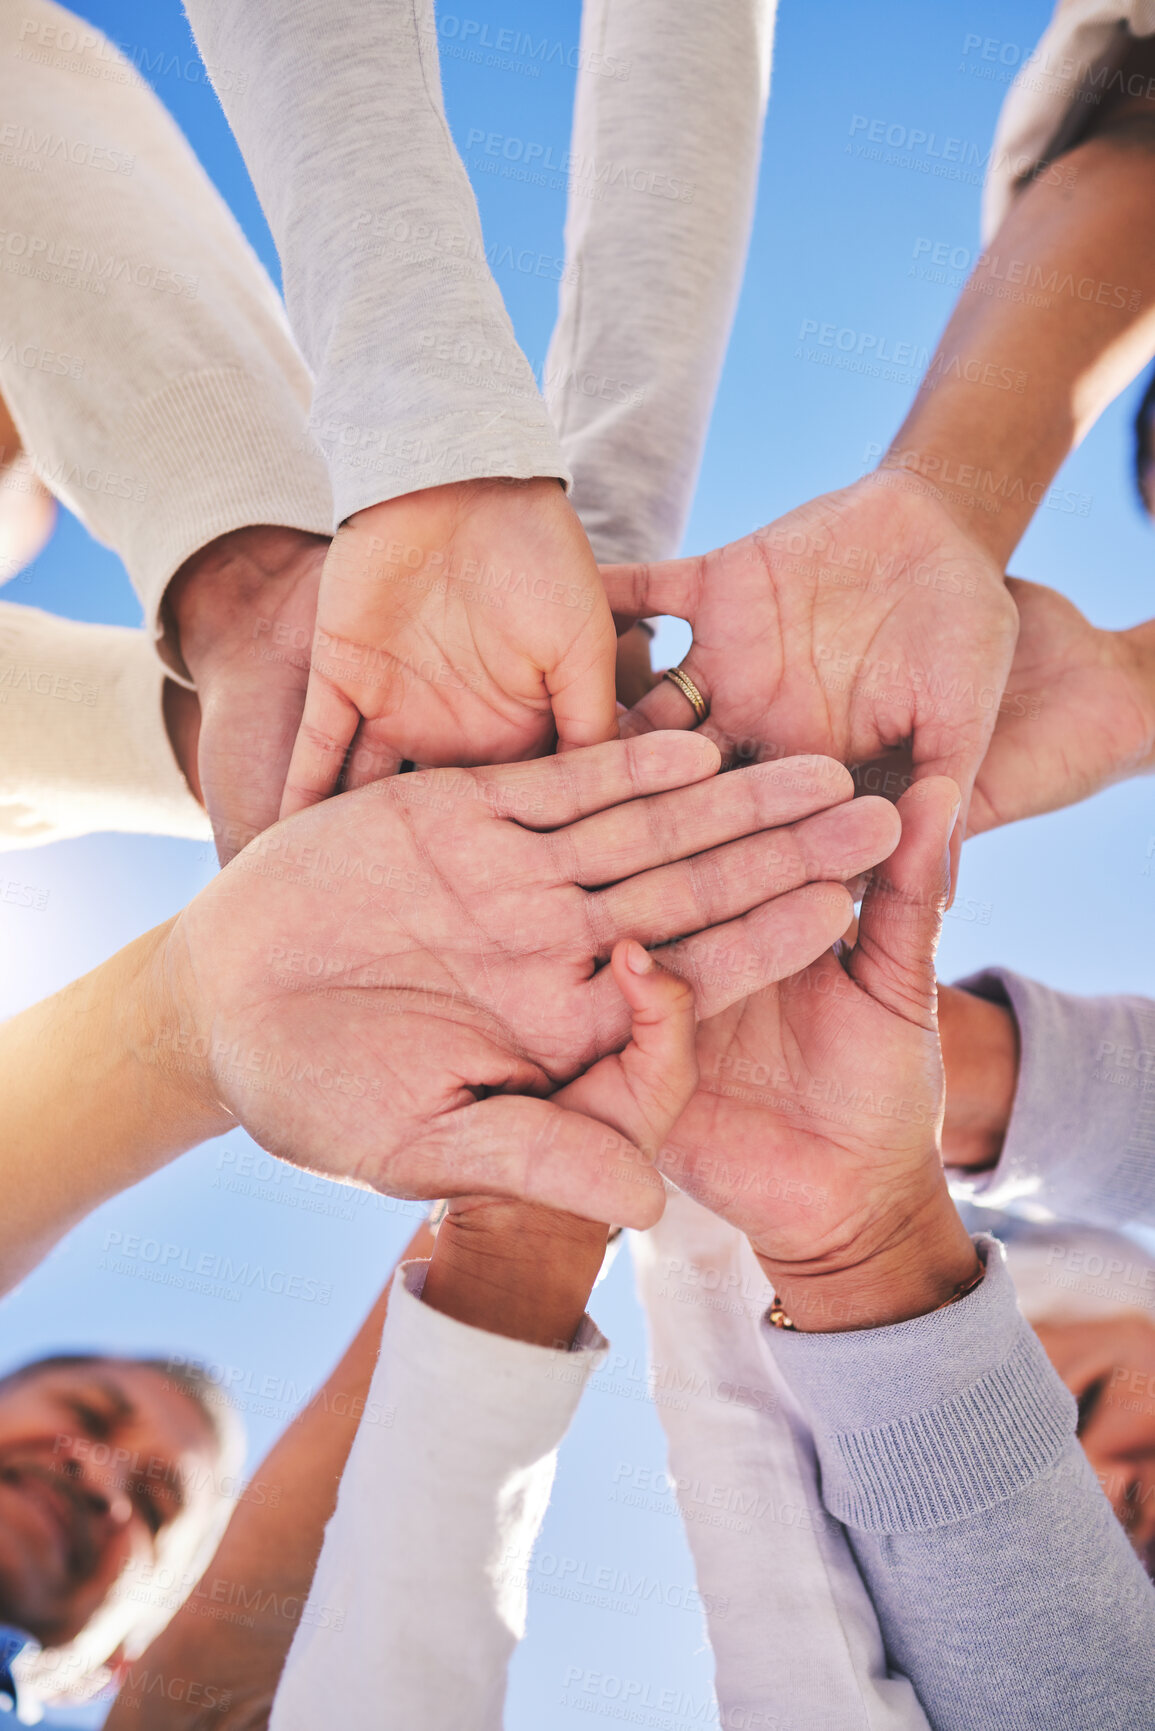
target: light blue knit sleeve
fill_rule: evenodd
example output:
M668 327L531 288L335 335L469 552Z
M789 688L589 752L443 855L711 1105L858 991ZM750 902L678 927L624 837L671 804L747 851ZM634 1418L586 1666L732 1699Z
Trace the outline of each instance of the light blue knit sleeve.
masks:
M843 1524L877 1610L890 1662L912 1681L934 1731L1135 1731L1155 1724L1155 1593L1075 1439L1075 1405L1019 1311L1000 1246L981 1236L975 1240L987 1261L987 1277L971 1296L941 1311L886 1329L820 1335L765 1329L770 1348L814 1425L825 1506Z
M1056 1219L1115 1229L1132 1224L1155 1225L1155 1000L1125 995L1086 997L1059 992L1006 969L994 968L956 983L964 990L1010 1007L1017 1024L1021 1056L1015 1097L999 1161L989 1172L949 1174L955 1198L1042 1221Z

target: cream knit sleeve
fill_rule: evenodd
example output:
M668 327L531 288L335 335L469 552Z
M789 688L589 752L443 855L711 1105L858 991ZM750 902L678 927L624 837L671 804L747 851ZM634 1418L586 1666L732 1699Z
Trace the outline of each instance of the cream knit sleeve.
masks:
M486 261L477 205L443 110L433 0L188 0L186 9L277 242L292 326L317 380L312 423L328 459L338 521L364 507L416 490L475 477L567 477L555 432Z
M324 533L331 529L332 508L325 465L307 430L310 379L290 335L281 302L233 218L160 101L100 32L48 0L26 0L0 14L0 388L34 469L95 537L114 548L128 568L151 630L166 583L190 554L232 528L265 523Z
M0 601L0 851L25 848L97 831L128 831L212 840L208 818L191 794L169 746L161 709L164 670L145 632L121 627L78 623L26 606ZM0 868L0 898L14 894L21 874Z

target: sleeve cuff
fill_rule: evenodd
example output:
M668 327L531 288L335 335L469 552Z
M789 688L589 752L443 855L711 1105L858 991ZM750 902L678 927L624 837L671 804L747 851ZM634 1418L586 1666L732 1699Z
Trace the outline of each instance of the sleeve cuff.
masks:
M1076 1406L1018 1309L1014 1288L997 1241L981 1235L974 1240L988 1267L985 1279L970 1296L937 1312L886 1328L831 1334L791 1333L763 1324L770 1351L813 1422L825 1505L843 1524L861 1531L911 1533L953 1524L1010 1500L1055 1464L1075 1432Z
M165 673L144 631L82 623L17 604L0 604L0 848L21 848L103 831L156 834L210 841L213 833L206 813L193 797L173 753L163 718L162 697Z
M526 1465L556 1448L572 1419L590 1377L605 1357L609 1345L589 1317L585 1315L569 1351L552 1349L488 1333L447 1316L420 1301L429 1261L403 1263L393 1286L386 1325L395 1389L407 1391L415 1410L452 1389L454 1411L474 1414L469 1427L476 1430L479 1444Z
M240 528L264 524L330 536L334 525L332 496L324 459L309 432L291 381L272 374L260 377L234 367L194 372L133 407L122 430L121 444L135 454L137 473L126 479L133 489L115 545L125 563L144 608L146 630L160 638L159 606L169 582L190 556L220 536Z
M952 1193L958 1198L1041 1221L1064 1219L1111 1228L1155 1218L1155 1002L1135 996L1080 997L1058 992L1004 969L993 969L957 982L962 989L1010 1007L1018 1022L1021 1055L1019 1077L1002 1153L994 1168L978 1174L950 1173Z

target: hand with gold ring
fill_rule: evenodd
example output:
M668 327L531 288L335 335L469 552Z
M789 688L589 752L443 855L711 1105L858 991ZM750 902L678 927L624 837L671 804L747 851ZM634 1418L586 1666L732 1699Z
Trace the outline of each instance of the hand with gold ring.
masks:
M621 721L625 735L655 728L699 727L732 763L814 752L835 757L849 767L867 764L893 748L905 750L915 780L943 773L958 783L963 803L951 853L956 864L974 780L991 738L1015 648L1018 614L994 557L955 521L933 489L904 473L882 472L835 494L811 502L738 542L698 557L602 569L611 609L619 617L663 613L686 619L694 629L691 650Z

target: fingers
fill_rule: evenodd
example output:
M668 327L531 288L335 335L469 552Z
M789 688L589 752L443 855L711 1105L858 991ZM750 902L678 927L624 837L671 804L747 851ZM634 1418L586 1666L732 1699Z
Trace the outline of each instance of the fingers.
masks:
M653 1160L697 1088L696 1019L693 992L684 980L660 967L639 943L627 939L614 947L609 970L632 1015L630 1042L619 1056L609 1056L553 1097L556 1103L594 1116L628 1138L647 1160Z
M200 731L197 747L200 777L220 862L224 866L257 835L276 822L285 779L302 710L305 680L302 672L299 683L269 680L263 689L236 681L203 682Z
M651 615L669 615L693 622L704 577L704 557L699 555L657 562L601 566L601 574L611 612L615 615L636 619Z
M652 1164L631 1143L606 1124L549 1100L509 1095L496 1095L450 1114L435 1124L418 1148L423 1165L449 1174L437 1192L449 1197L479 1193L514 1197L606 1223L643 1227L654 1224L664 1208L664 1186ZM619 993L617 997L626 1021L631 1013Z
M566 752L618 739L615 684L616 642L607 622L606 642L587 667L576 672L567 660L546 674L546 684L550 694L559 752ZM578 648L583 647L583 640L579 639Z
M811 882L849 880L891 854L900 836L900 823L894 808L882 799L861 799L840 805L785 828L762 831L670 865L643 873L589 896L587 906L594 933L595 954L603 957L614 943L627 934L650 946L722 923Z
M721 760L715 746L694 736L672 731L634 741L614 740L560 756L468 772L483 778L495 809L504 810L526 828L552 830L627 802L706 780L716 774Z
M350 744L355 736L361 718L357 707L325 680L311 673L301 723L293 749L280 809L280 817L284 819L330 796L336 789Z
M956 816L949 839L948 848L949 873L947 890L948 906L953 898L957 883L962 844L967 832L969 807L975 779L981 761L974 760L972 752L949 754L942 758L914 764L913 784L934 779L949 779L955 784L959 800Z
M735 771L706 783L606 810L568 829L555 845L559 869L574 881L589 886L607 884L714 847L744 835L790 823L851 799L854 784L848 771L828 757L784 759ZM714 748L696 736L666 732L629 742L630 749L644 751L647 741L695 740L694 749L714 755Z
M404 760L387 736L387 729L383 724L362 719L355 735L344 766L342 791L352 791L376 781L388 778L398 773Z
M918 780L901 798L896 808L902 824L901 838L891 857L876 872L862 903L857 944L847 963L852 979L886 1008L925 1029L935 1028L935 952L950 886L949 843L959 809L959 787L946 777Z
M630 737L656 729L674 728L689 729L698 727L702 721L690 700L673 680L660 676L652 689L641 697L620 721L621 737ZM692 680L708 706L711 700L711 684L692 646L678 667Z
M701 1020L717 1014L762 989L807 967L845 931L853 912L851 897L839 884L810 884L753 909L749 914L653 952L661 965L682 978L693 988L697 1013ZM609 970L603 969L590 981L604 1049L611 1050L625 1042L630 1016Z

